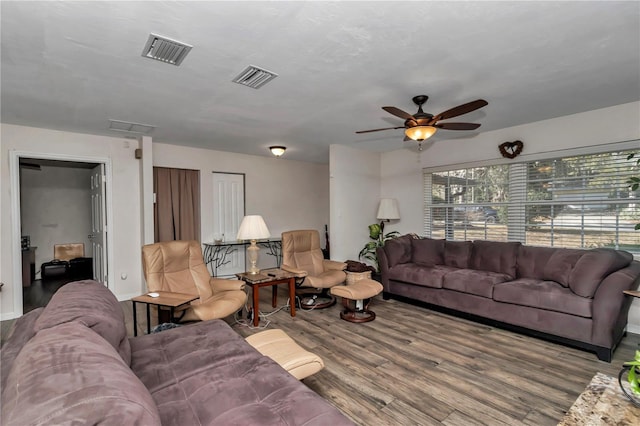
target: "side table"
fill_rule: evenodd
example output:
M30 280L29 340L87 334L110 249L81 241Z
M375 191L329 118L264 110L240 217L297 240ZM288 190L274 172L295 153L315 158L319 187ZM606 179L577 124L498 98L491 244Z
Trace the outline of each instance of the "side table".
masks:
M291 317L295 317L295 274L276 268L271 269L261 270L259 274L251 274L246 272L242 273L237 273L236 276L252 288L253 310L253 324L256 328L259 324L259 287L272 286L272 306L274 309L277 305L277 285L287 283L289 287L290 309Z
M159 291L157 297L153 297L149 296L149 293L135 297L131 299L133 306L134 336L137 336L137 319L136 304L141 303L146 304L147 334L149 334L151 330L150 317L150 306L153 305L160 307L168 307L170 311L170 320L173 321L175 308L179 307L199 298L199 296L191 294L167 292L165 291ZM158 310L158 320L160 315Z

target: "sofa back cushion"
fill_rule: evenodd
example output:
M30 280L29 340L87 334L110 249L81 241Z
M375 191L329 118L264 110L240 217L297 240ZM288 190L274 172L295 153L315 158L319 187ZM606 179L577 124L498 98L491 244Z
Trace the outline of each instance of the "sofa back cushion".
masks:
M79 322L70 322L41 331L27 343L16 359L7 379L7 384L2 394L2 421L6 426L80 424L90 425L105 424L119 424L160 425L160 420L157 408L150 393L112 346L103 338Z
M471 241L445 241L444 258L444 265L459 268L468 268L473 245Z
M444 264L444 254L445 240L442 239L438 240L429 238L411 239L412 248L411 261L417 264L427 266L441 265Z
M579 249L575 249L529 246L523 245L518 249L517 270L517 278L530 278L548 281L553 281L558 283L565 287L569 287L569 281L570 275L578 259L587 251Z
M521 244L520 242L502 242L478 240L473 242L473 248L470 266L471 269L481 270L505 274L511 277L512 279L516 277L516 270L518 250Z
M404 235L385 242L384 249L387 256L389 269L390 268L396 265L410 262L412 258L412 242L413 238L409 235Z
M570 276L575 266L579 260L586 252L586 250L558 248L554 252L543 269L543 274L542 279L559 283L565 287L569 287L570 280Z
M544 247L521 245L518 250L517 261L517 278L530 278L542 280L547 263L553 254L558 249L551 247Z
M131 352L122 309L115 296L103 285L95 281L87 280L66 284L56 292L38 319L35 324L35 332L55 327L68 322L79 322L93 330L113 346L120 354L125 362L130 366L131 358Z
M13 324L6 341L2 346L0 353L0 369L1 375L0 386L0 390L4 389L8 374L15 359L23 347L35 334L34 326L36 321L39 317L44 308L37 308L18 318Z
M611 249L599 248L588 251L582 255L576 263L570 275L569 286L573 292L583 297L593 297L598 286L602 280L610 274L629 265L633 259L633 255L625 251L620 251Z

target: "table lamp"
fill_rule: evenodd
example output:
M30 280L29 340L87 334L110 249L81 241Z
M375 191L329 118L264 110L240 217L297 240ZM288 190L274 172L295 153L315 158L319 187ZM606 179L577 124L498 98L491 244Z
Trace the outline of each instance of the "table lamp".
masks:
M382 234L384 231L384 220L388 221L391 219L400 219L400 217L397 200L392 198L382 198L380 201L379 208L377 214L377 219L381 220L380 225Z
M257 265L259 248L256 243L256 240L261 239L270 238L270 233L261 215L246 215L243 219L240 225L237 236L237 240L250 240L251 244L247 249L247 253L250 263L250 268L248 272L251 274L259 274L259 269Z

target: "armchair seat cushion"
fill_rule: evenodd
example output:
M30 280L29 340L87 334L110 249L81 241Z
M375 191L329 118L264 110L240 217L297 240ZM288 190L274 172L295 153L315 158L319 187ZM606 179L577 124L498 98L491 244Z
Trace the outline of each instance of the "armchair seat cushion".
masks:
M233 290L216 293L208 299L204 301L197 300L191 303L180 321L197 321L203 318L223 318L233 314L243 306L247 297L245 292L240 290Z
M301 286L304 287L325 288L329 288L333 286L338 285L342 283L346 280L346 272L339 270L328 270L326 271L314 276L309 275L305 279Z

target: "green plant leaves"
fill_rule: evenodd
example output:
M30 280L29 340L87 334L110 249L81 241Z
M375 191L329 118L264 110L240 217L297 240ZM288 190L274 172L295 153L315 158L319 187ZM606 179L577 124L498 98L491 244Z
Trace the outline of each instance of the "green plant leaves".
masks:
M371 239L377 240L381 234L382 230L379 224L375 223L368 226L369 230L369 235Z
M629 383L631 389L635 394L640 395L640 378L638 372L638 368L640 368L640 350L636 350L634 360L626 362L622 365L631 367L627 375L627 380Z

